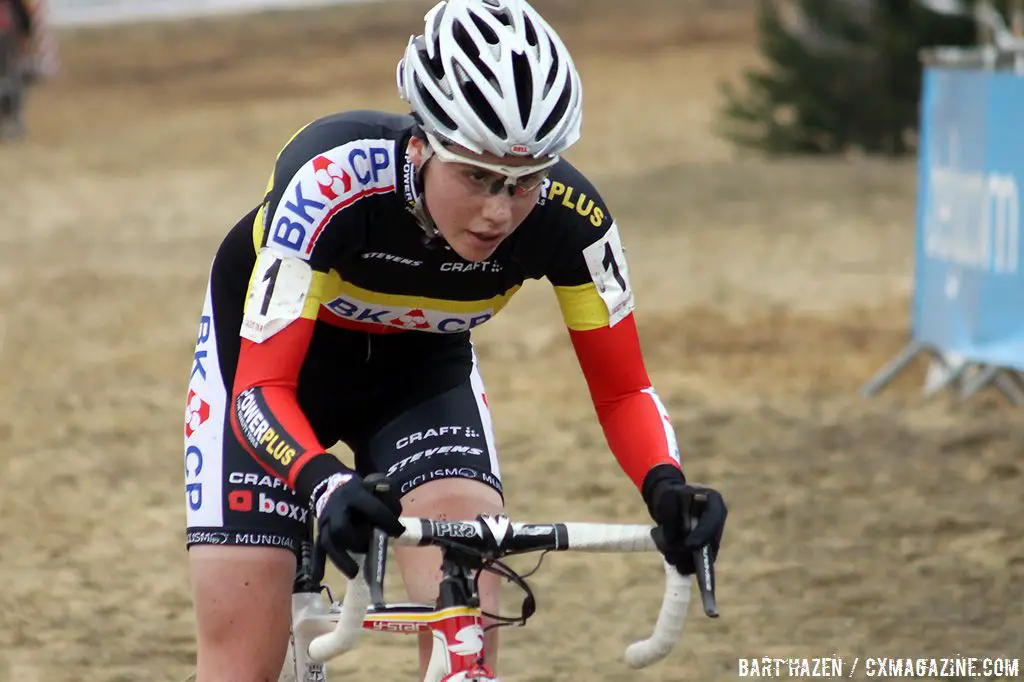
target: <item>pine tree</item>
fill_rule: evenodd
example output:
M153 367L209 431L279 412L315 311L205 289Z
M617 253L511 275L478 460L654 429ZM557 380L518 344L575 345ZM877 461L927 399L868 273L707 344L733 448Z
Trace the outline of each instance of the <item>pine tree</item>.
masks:
M898 155L913 151L912 134L917 127L922 72L919 50L934 45L967 46L976 43L977 27L971 18L937 14L910 0L760 0L758 10L759 48L769 65L765 71L749 70L745 73L746 92L740 93L732 84L723 84L724 103L721 133L741 147L755 148L770 154L835 154L857 149L869 154Z

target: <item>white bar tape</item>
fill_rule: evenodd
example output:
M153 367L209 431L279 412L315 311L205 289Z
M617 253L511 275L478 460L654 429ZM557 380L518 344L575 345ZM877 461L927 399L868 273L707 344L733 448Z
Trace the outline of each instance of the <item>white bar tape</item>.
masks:
M619 553L632 552L655 551L656 547L651 536L651 527L644 525L588 523L565 523L569 542L569 550L596 552L614 552ZM399 546L416 546L422 539L422 520L414 517L401 517L401 521L406 530L400 537L391 539L391 544ZM535 524L513 523L512 527L516 529L522 526L529 526ZM475 525L480 533L479 522L471 521L462 521Z
M366 614L371 602L370 591L364 576L363 570L365 555L351 554L352 558L361 569L355 579L349 581L343 601L337 625L333 631L315 638L311 641L308 650L310 657L318 662L324 662L340 655L353 648L361 631Z
M642 668L661 660L668 655L681 638L690 600L692 577L682 575L668 563L664 562L666 577L665 592L661 608L653 633L650 638L628 645L624 655L624 661L630 668Z
M596 523L566 523L570 551L609 552L635 552L656 550L656 546L651 536L651 527L643 525L602 524Z
M400 517L400 521L405 529L404 533L398 537L389 539L390 544L400 546L416 546L422 539L422 522L420 518L414 517Z

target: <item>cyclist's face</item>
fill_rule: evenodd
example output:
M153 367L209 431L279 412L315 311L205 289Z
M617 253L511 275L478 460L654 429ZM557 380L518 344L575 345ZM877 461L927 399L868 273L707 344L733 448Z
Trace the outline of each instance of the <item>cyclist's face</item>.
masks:
M424 172L424 193L427 207L438 229L446 241L458 255L469 261L484 261L520 225L534 207L539 197L543 176L519 178L517 186L505 187L503 176L498 173L467 164L440 159L436 153L428 162ZM536 164L535 160L510 157L499 157L488 153L477 155L463 149L458 153L466 159L507 166L522 167ZM421 159L425 143L414 139L413 160Z

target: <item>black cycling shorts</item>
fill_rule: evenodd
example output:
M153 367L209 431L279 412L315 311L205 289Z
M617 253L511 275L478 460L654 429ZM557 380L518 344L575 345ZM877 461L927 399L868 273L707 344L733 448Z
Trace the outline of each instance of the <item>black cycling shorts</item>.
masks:
M404 495L428 481L449 478L477 480L503 493L489 408L469 337L408 332L381 336L340 329L317 329L299 379L298 401L324 447L343 441L355 452L355 469L362 475L385 472ZM264 469L243 447L226 421L239 346L239 321L233 313L218 317L218 299L224 296L214 278L207 294L193 361L185 420L185 490L187 521L187 544L214 544L283 547L299 553L302 541L310 537L313 519L308 503Z

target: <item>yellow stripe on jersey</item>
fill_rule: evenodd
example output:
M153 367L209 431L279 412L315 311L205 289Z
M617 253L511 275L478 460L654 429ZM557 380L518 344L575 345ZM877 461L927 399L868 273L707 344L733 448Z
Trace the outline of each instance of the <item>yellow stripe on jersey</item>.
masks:
M261 247L263 228L263 214L265 205L261 205L253 221L252 233L254 252L258 254ZM250 274L249 281L247 285L245 302L248 302L253 284L256 268L254 267ZM271 183L273 182L273 178L271 178Z
M328 278L328 274L313 270L312 279L309 292L305 301L301 315L302 319L307 319L316 320L319 313L319 309L323 300L323 293L327 284Z
M262 245L264 221L264 213L267 205L264 202L259 208L254 219L252 230L252 236L254 252L258 253Z
M265 189L264 202L260 207L254 220L252 234L253 240L254 252L258 252L262 244L264 220L264 213L266 209L266 198L271 192L275 186L276 172L276 168L271 173ZM280 159L280 156L287 147L310 123L307 123L293 133L293 134L277 153L275 159Z
M387 294L364 289L342 279L337 270L331 270L325 277L322 299L326 304L340 297L350 297L363 302L385 307L425 309L455 313L472 314L490 308L495 315L506 305L511 297L520 289L522 285L516 285L504 293L488 299L465 301L396 294Z
M279 151L275 158L279 159L281 154L293 140L314 121L310 121L305 124L295 131L292 135Z
M576 331L585 331L609 326L609 312L607 306L599 294L593 281L581 285L573 286L554 286L558 302L565 322L569 329Z

